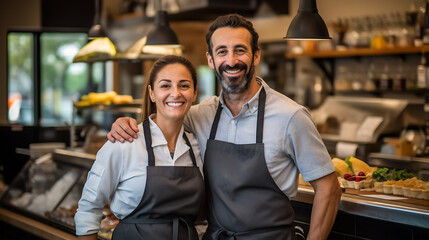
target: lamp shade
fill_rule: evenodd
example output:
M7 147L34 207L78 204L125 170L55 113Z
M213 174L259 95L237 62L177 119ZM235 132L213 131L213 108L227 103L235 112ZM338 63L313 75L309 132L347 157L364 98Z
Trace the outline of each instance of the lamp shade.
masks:
M146 45L179 45L179 42L177 37L173 30L169 27L167 12L165 11L157 11L155 18L155 24L152 30L148 33L147 37L147 41Z
M94 20L93 24L88 33L88 39L93 39L103 37L107 37L107 35L104 29L101 24L101 18L102 4L101 0L95 0L95 9Z
M316 4L316 0L300 0L299 8L297 14L292 21L290 25L286 35L283 39L290 40L322 40L331 39L325 23L319 14L317 8Z
M104 29L101 24L94 24L90 29L88 33L88 39L94 39L96 38L107 37L107 35Z

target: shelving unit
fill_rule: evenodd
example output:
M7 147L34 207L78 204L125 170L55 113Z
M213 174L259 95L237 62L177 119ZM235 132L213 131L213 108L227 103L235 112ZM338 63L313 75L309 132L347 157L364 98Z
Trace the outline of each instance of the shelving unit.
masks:
M365 48L361 48L341 50L318 51L299 53L285 52L285 59L293 61L300 58L311 58L315 64L319 67L330 81L333 85L335 79L336 59L352 58L373 57L379 56L394 57L399 57L405 59L405 55L416 54L422 54L428 60L429 49L428 45L417 47L398 47L378 49ZM422 91L418 91L419 93Z
M134 99L131 103L123 104L112 104L110 105L96 104L85 107L77 107L73 106L72 122L70 128L70 146L72 150L74 149L75 137L75 118L78 111L87 111L85 110L94 111L109 111L114 113L118 113L122 114L127 113L132 113L137 114L137 119L139 119L139 114L141 113L141 109L142 99Z
M285 57L289 59L294 59L302 57L317 58L340 58L353 57L366 56L389 55L414 54L420 53L424 53L429 52L429 46L422 46L420 47L400 47L379 49L361 48L342 50L318 51L302 53L303 54L297 54L289 52L285 52Z

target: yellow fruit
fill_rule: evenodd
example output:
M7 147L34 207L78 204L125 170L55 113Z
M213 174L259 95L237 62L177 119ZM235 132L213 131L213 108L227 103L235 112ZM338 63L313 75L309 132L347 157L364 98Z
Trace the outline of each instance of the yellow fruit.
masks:
M79 101L74 104L76 108L77 107L86 107L91 105L89 101L88 101L83 100Z
M113 103L116 104L122 104L131 103L133 101L133 97L129 95L118 95L113 99Z
M108 101L110 100L109 97L109 95L105 93L94 93L92 92L88 94L89 100L91 104L103 104Z
M114 99L118 94L114 91L111 91L103 93L106 94L109 100L113 101Z
M89 101L89 99L88 95L82 95L81 97L81 101Z
M355 175L359 175L357 174L361 171L365 173L366 174L372 173L374 170L374 168L370 167L368 164L363 161L352 156L351 156L349 160L352 164L353 171Z
M335 171L338 177L343 177L345 173L353 174L351 170L350 170L348 166L345 162L344 160L337 158L333 158L332 161L334 165L335 169Z
M371 47L375 49L381 49L386 48L387 44L386 38L384 36L380 35L376 37L371 40Z

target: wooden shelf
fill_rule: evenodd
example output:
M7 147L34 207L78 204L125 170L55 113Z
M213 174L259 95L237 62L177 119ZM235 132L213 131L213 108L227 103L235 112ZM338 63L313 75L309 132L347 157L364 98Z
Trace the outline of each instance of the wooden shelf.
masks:
M297 54L288 52L286 52L285 57L291 59L303 57L318 58L335 58L348 57L363 56L386 55L408 54L417 53L422 53L429 52L429 46L422 46L420 47L399 47L379 49L360 48L356 49L349 49L342 51L335 50L329 51L308 52L308 53Z

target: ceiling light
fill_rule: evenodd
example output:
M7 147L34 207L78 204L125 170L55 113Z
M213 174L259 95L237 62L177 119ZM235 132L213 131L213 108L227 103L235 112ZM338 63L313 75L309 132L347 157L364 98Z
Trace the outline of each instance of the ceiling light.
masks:
M88 39L94 39L100 37L107 37L107 35L102 25L101 24L101 11L102 9L101 0L95 0L95 13L93 26L90 29L88 35Z
M283 39L288 40L326 40L331 39L325 23L319 14L317 8L316 4L316 0L300 0L299 7L297 14L292 21L290 25L286 35Z
M155 17L155 22L152 30L148 33L146 45L163 45L176 46L180 46L178 39L174 31L170 28L168 20L167 12L166 11L158 10Z

